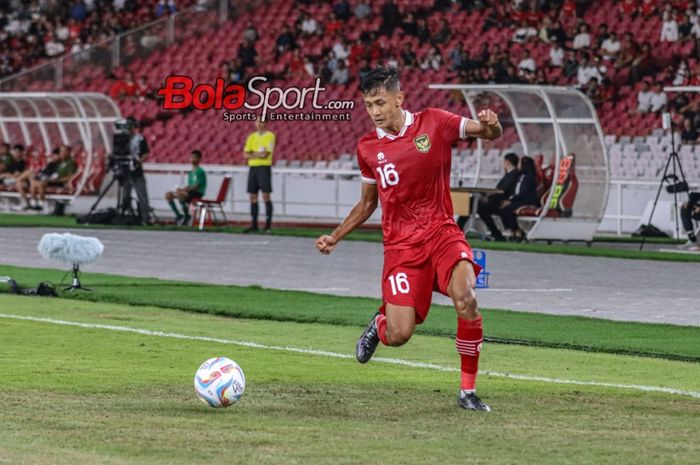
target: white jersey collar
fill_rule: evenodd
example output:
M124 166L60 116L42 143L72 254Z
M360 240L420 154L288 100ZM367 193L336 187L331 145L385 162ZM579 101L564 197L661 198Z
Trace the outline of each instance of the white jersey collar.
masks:
M405 121L403 126L397 135L393 135L388 133L380 128L376 128L376 132L379 139L386 137L391 140L393 140L399 137L403 136L408 127L413 123L414 119L413 114L406 110L402 110L405 117Z

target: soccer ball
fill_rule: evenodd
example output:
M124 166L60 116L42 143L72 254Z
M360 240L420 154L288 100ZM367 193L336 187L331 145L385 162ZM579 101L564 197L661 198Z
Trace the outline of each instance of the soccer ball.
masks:
M227 407L237 402L241 397L245 388L245 377L242 370L238 364L228 358L222 357L216 357L207 360L199 367L195 375L194 381L195 391L197 395L202 401L215 408Z

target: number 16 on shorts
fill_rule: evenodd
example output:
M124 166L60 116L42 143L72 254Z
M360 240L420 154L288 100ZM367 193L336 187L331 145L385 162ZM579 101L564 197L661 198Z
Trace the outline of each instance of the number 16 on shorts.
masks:
M389 275L388 280L390 281L392 293L393 295L397 295L399 293L404 294L408 294L410 290L410 286L407 277L406 273L401 272L394 275Z

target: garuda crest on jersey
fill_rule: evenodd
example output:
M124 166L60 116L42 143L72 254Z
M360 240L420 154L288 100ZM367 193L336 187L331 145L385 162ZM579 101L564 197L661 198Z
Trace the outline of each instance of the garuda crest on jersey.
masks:
M427 153L431 147L431 143L429 138L427 134L423 134L414 138L414 142L417 150L423 153Z

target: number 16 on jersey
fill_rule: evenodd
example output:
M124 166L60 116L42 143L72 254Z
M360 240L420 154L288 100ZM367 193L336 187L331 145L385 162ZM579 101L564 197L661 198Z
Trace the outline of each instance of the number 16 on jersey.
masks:
M401 272L394 275L390 275L388 278L390 282L393 296L398 294L396 293L408 294L410 290L410 286L407 277L406 273Z
M390 163L385 164L385 165L377 167L376 169L379 173L381 181L382 188L386 189L389 186L393 186L399 184L399 175L395 168L395 164Z

